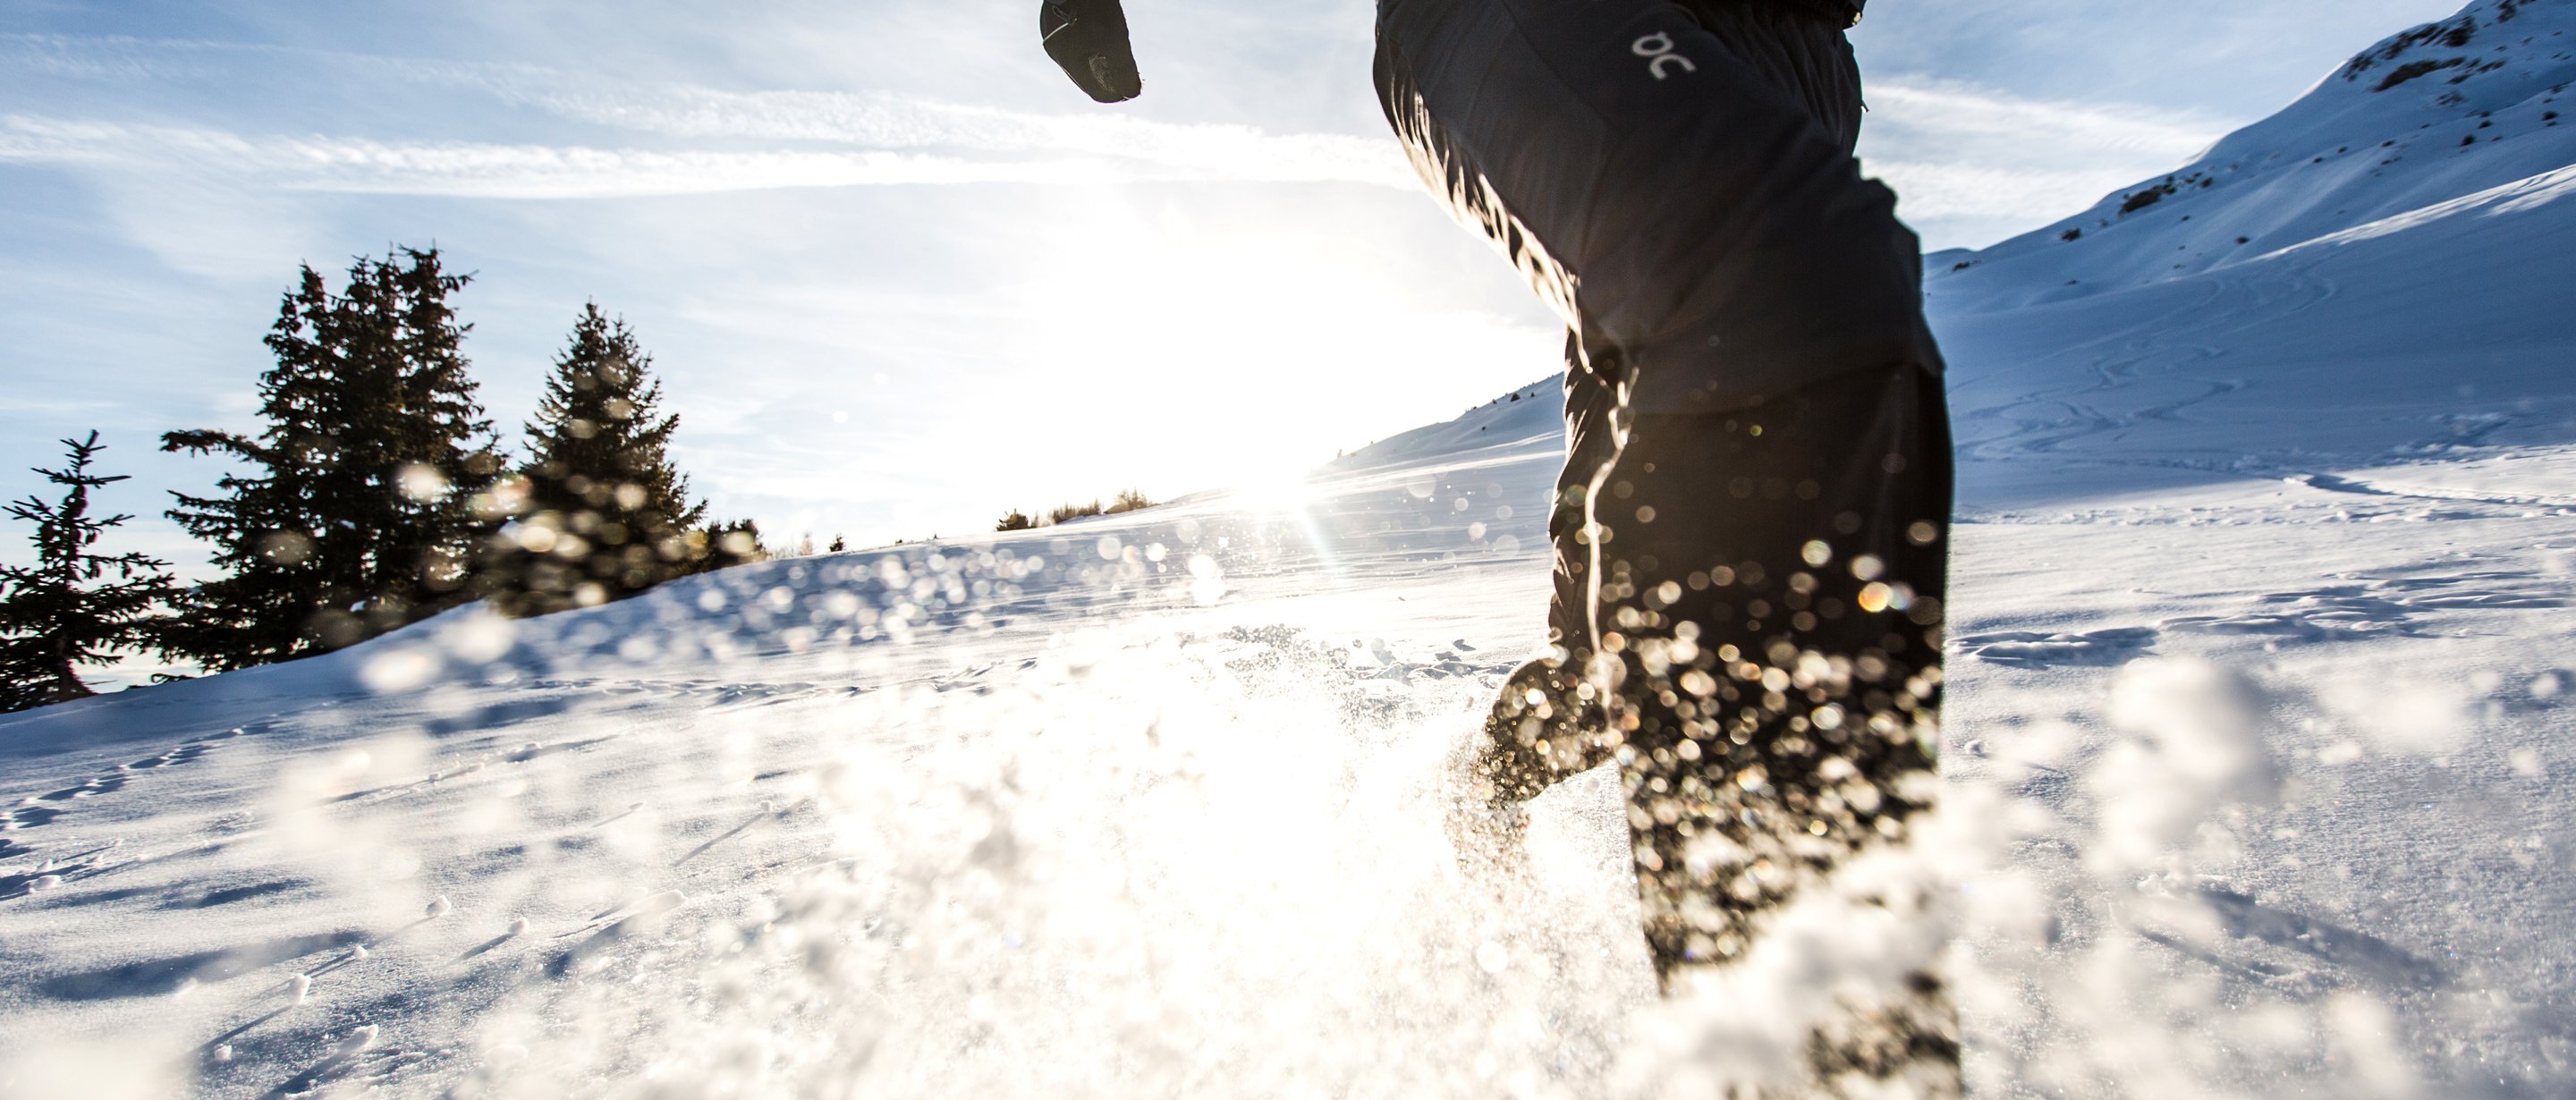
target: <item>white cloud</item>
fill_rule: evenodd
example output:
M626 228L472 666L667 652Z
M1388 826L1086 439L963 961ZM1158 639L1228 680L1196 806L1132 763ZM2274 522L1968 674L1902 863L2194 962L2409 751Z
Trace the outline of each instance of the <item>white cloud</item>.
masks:
M1015 147L992 139L974 149L1014 155L976 157L878 149L667 150L526 144L382 141L355 138L246 136L222 130L104 123L13 115L0 118L0 161L129 168L147 171L175 167L226 172L290 190L509 198L570 198L692 194L782 188L909 184L1154 182L1159 181L1352 182L1411 188L1414 178L1390 145L1322 135L1271 136L1232 127L1181 127L1137 123L1143 141Z
M222 43L0 35L0 56L26 71L89 82L191 81L251 62L359 70L441 90L435 113L454 115L457 91L572 123L631 132L635 139L583 145L573 134L542 144L430 141L378 134L258 135L226 130L20 115L0 119L0 161L161 165L177 162L258 177L275 186L324 191L527 198L689 194L784 187L1021 182L1355 182L1412 189L1416 178L1391 138L1332 133L1273 133L1251 125L1157 122L1118 109L1059 114L955 103L895 92L725 91L690 85L600 81L535 66L444 62Z
M2176 159L2187 158L2212 143L2218 123L2195 114L2133 105L2025 98L1959 81L1915 77L1872 82L1867 91L1874 126L1905 128L1919 137L1938 140L1997 139L2033 152L2040 149L2131 152Z
M2120 169L2053 169L1997 166L1987 164L1873 160L1866 163L1867 173L1884 179L1901 197L1901 214L1908 219L2004 218L2026 223L2025 228L2043 223L2043 211L2065 212L2083 207L2102 195L2136 181L2138 174Z
M185 73L220 55L294 53L311 63L350 66L603 130L532 145L347 136L257 137L219 131L110 126L18 118L0 128L0 160L209 166L303 190L509 198L577 198L893 184L1157 182L1161 181L1358 182L1411 190L1416 180L1392 140L1378 135L1268 132L1255 126L1155 121L1122 109L1053 113L950 102L898 92L730 91L692 85L596 80L538 66L430 61L224 44L11 36L0 42L17 60L92 73ZM2135 105L2026 97L1959 80L1903 75L1871 81L1863 154L1905 196L1905 212L1936 246L2036 225L2192 156L2227 128L2211 116Z
M1922 232L1931 248L1986 242L2085 208L2104 195L2193 158L2223 134L2228 124L2206 115L2132 105L2024 97L1958 81L1903 76L1871 83L1867 92L1871 110L1861 148L1868 172L1884 177L1902 196L1902 214Z
M1130 159L1212 177L1279 181L1346 180L1412 187L1415 179L1389 137L1334 134L1272 134L1247 125L1161 123L1105 111L1068 115L939 102L901 94L788 91L741 93L690 87L618 88L599 91L525 90L508 80L495 89L566 118L675 137L836 143L879 149L936 149L998 153L1052 152Z

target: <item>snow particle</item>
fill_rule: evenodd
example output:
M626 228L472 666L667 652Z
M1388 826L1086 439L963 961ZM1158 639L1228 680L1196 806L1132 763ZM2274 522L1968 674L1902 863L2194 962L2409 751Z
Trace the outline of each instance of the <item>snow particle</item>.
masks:
M370 1024L355 1028L336 1046L335 1053L342 1056L354 1055L374 1047L379 1040L380 1032L378 1025Z
M451 486L444 474L435 467L422 463L411 463L403 466L396 473L397 485L404 495L416 502L430 502L445 496Z
M2265 742L2266 700L2258 687L2245 677L2205 661L2149 657L2126 666L2114 681L2109 716L2126 738L2103 753L2085 780L2100 802L2100 842L2087 858L2104 874L2153 870L2183 854L2211 814L2231 803L2267 802L2277 791L2278 779Z
M2546 771L2539 754L2534 750L2525 748L2513 751L2509 757L2510 763L2517 775L2527 778L2538 779L2546 777Z
M211 1053L212 1061L219 1063L229 1063L233 1061L235 1056L234 1048L231 1044L227 1043L216 1046Z
M2430 756L2455 750L2466 740L2474 725L2468 699L2454 687L2440 683L2398 683L2355 685L2346 692L2328 697L2328 706L2371 742L2373 748L2389 752Z
M478 613L467 617L441 636L441 642L456 659L477 665L489 664L505 657L516 644L516 626L513 621L496 614Z
M1222 577L1222 569L1213 557L1203 554L1192 556L1188 564L1189 571L1193 578L1190 588L1193 600L1201 606L1211 605L1219 601L1228 591Z
M2325 1016L2335 1053L2356 1084L2369 1094L2393 1096L2411 1094L2418 1082L2402 1051L2406 1048L2397 1037L2394 1015L2381 1003L2359 994L2340 994L2326 1005Z
M453 907L450 901L445 896L441 895L436 897L424 907L424 918L434 920L444 916L451 912Z
M505 935L512 937L523 935L529 931L530 923L526 917L519 917L512 920L506 927Z
M419 688L434 679L442 669L444 662L438 654L423 648L406 648L393 650L375 656L362 666L359 678L366 687L378 693L391 693Z
M1500 974L1509 966L1509 955L1506 949L1497 943L1487 942L1480 945L1475 952L1476 962L1481 969L1490 974Z
M289 979L287 985L292 1005L301 1005L307 1002L313 982L310 976L305 974L296 974Z

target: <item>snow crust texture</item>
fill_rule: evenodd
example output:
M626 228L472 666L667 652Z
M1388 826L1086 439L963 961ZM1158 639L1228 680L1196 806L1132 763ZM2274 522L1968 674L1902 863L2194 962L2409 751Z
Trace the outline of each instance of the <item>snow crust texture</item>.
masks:
M2553 122L2576 0L2486 0L2364 53L2282 114L2058 227L1935 265L1928 290L1951 363L1962 460L1942 810L1906 850L1860 862L1779 914L1749 958L1659 999L1637 930L1625 811L1610 776L1589 774L1539 799L1517 871L1463 870L1442 829L1465 746L1501 676L1536 644L1547 580L1543 516L1562 441L1545 385L1366 449L1306 479L1029 533L765 563L673 584L626 603L516 623L465 610L332 656L0 717L0 1095L39 1097L1663 1096L1853 1094L1849 1083L1801 1081L1805 1028L1938 954L1964 1011L1975 1092L2006 1097L2553 1097L2576 1081L2576 831L2567 823L2576 730L2576 328L2564 311L2574 149Z

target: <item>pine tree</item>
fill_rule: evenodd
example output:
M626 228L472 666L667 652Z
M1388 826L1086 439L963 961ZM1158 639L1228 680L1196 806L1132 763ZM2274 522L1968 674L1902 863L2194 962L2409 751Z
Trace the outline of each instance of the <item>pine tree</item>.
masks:
M682 572L689 574L702 573L771 559L772 555L762 538L756 521L745 519L709 523L692 530L687 537L692 552Z
M472 553L491 525L478 511L501 465L460 345L471 326L460 323L449 300L471 277L445 273L439 251L402 248L380 261L361 257L351 266L345 291L335 295L308 265L264 341L278 362L260 381L266 427L256 438L212 430L166 433L164 450L227 454L256 468L220 479L218 497L179 496L170 518L217 546L217 561L229 575L199 587L186 601L164 647L220 671L288 659L347 645L426 616L462 599Z
M34 523L38 561L34 567L0 567L0 711L12 711L90 696L95 693L79 678L79 667L107 662L116 651L147 648L161 623L154 610L177 595L162 561L137 553L106 555L91 552L103 533L133 517L123 514L101 517L90 515L90 491L128 478L94 474L89 468L101 445L94 430L83 440L64 439L69 464L64 469L35 471L66 491L58 504L33 496L4 506L11 516Z
M497 605L516 614L536 614L628 596L683 573L709 549L688 537L705 515L705 504L691 502L687 479L673 467L666 451L680 417L660 412L661 384L650 375L651 361L624 320L606 317L594 303L587 304L555 366L533 421L525 426L534 453L519 473L526 492L524 509L501 549L492 595Z

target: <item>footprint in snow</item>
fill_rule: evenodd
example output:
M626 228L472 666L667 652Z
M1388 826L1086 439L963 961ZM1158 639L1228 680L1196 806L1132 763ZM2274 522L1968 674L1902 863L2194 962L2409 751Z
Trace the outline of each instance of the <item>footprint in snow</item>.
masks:
M2430 612L2553 609L2571 606L2565 588L2535 574L2519 572L2474 572L2420 577L2377 578L2360 583L2269 594L2257 601L2261 609L2241 615L2184 617L2165 621L2166 629L2189 633L2292 638L2310 642L2356 640L2387 635L2409 636L2418 633L2418 621Z
M545 974L556 979L579 977L595 970L606 962L604 955L632 937L650 935L661 931L665 916L689 903L687 896L675 890L665 890L603 912L582 928L557 935L556 940L580 938L545 965Z
M50 824L62 811L41 805L86 799L120 791L138 774L191 762L210 752L218 741L243 735L244 729L235 728L222 733L190 738L168 752L117 766L114 770L59 789L25 799L0 818L0 832Z
M377 1029L372 1025L357 1029L341 1039L331 1054L277 1086L262 1100L285 1100L318 1095L335 1085L351 1085L350 1092L366 1091L387 1083L403 1071L438 1057L437 1052L377 1047Z
M2368 633L2363 630L2333 626L2298 615L2244 615L2240 616L2194 616L2169 619L2162 624L2166 629L2187 633L2223 635L2289 637L2312 641Z
M265 971L271 967L367 941L365 936L353 929L331 933L281 938L169 957L128 962L90 971L50 976L29 985L30 991L58 1001L91 1002L161 996L177 991L183 984L210 985Z
M10 831L38 827L49 824L61 815L62 810L36 805L21 805L10 810L4 817L0 817L0 831Z
M305 889L311 885L308 881L294 879L281 879L237 886L215 888L194 896L169 900L162 905L162 909L206 909L248 900Z
M0 875L0 900L17 898L58 888L63 880L60 874L47 872Z
M2360 931L2258 902L2253 896L2216 885L2202 885L2198 891L2201 901L2217 914L2229 934L2259 941L2319 959L2389 986L2432 990L2447 983L2448 976L2440 965L2378 937Z
M202 756L212 748L208 742L187 742L178 748L154 757L136 761L124 766L124 771L145 770L186 764Z
M709 709L774 705L792 701L819 693L817 686L809 683L793 682L789 683L728 684L719 687ZM939 686L938 691L950 690L950 686Z
M2185 896L2205 908L2225 934L2331 967L2325 975L2259 957L2263 948L2253 948L2254 954L2151 930L2140 930L2143 937L2235 976L2295 995L2315 995L2342 983L2333 975L2358 978L2383 987L2402 990L2434 990L2451 980L2443 966L2375 935L2258 901L2254 896L2220 884L2204 883Z
M46 859L26 871L0 876L0 901L58 889L68 881L76 881L102 871L99 856L122 846L122 840L73 855Z
M120 771L90 779L78 784L37 796L39 800L47 802L60 802L92 797L121 790L128 781L128 776Z
M2077 633L2023 632L1996 632L1963 637L1959 640L1962 651L1988 662L2021 667L2044 667L2064 665L2116 665L2142 654L2156 643L2160 633L2152 628L2132 627Z

